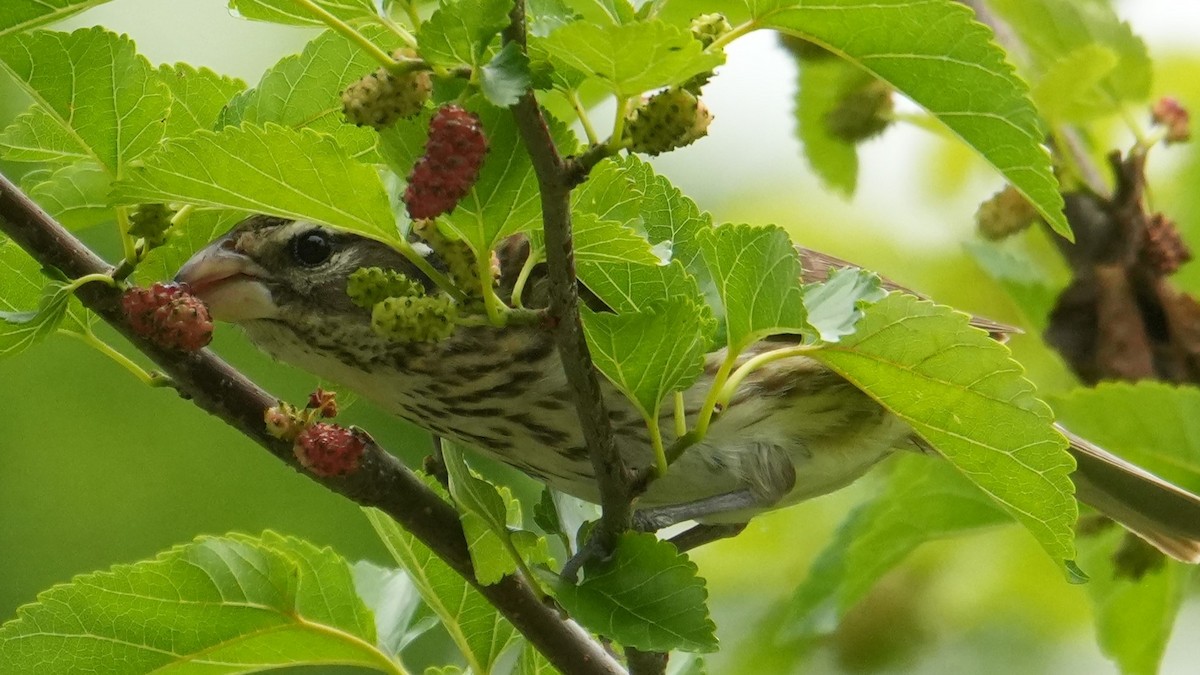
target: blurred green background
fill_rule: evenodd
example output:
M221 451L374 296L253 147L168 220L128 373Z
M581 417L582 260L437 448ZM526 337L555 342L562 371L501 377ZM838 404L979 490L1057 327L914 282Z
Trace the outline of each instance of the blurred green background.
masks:
M82 573L144 558L197 535L272 529L333 546L348 558L388 559L356 507L293 473L236 433L168 391L147 389L110 361L76 341L56 337L13 360L0 361L0 399L5 413L0 441L0 621L48 587ZM716 118L708 139L656 162L659 169L720 220L777 223L789 228L798 242L859 262L939 300L999 320L1030 326L1004 292L981 271L964 247L973 240L974 206L1003 185L1000 179L959 146L902 124L862 148L859 194L849 202L822 187L809 171L792 136L795 68L770 35L760 34L733 45L728 63L705 93ZM804 672L1007 673L1115 673L1095 648L1085 591L1069 584L1026 534L1012 526L981 535L925 547L882 582L805 667ZM787 599L847 511L875 487L870 477L846 491L757 519L741 537L704 548L694 556L707 579L723 651L709 660L709 672L780 672L798 669L793 651L762 642L762 622ZM221 0L116 0L69 21L68 27L97 24L130 34L153 63L186 61L253 82L280 56L298 51L316 31L248 23L229 15ZM1159 66L1155 90L1200 105L1200 52L1185 39L1200 26L1200 13L1176 2L1123 4L1122 11L1147 38ZM1200 199L1192 192L1200 175L1200 151L1187 146L1153 156L1154 205L1175 216L1186 231L1200 228ZM277 395L298 402L315 386L311 378L258 354L234 329L218 330L215 349ZM348 410L347 421L363 426L413 466L428 451L428 438L360 403ZM1016 338L1013 349L1044 392L1071 386L1071 377L1033 334ZM1197 646L1186 637L1200 630L1200 604L1186 604L1162 672L1196 673ZM29 103L7 81L0 81L0 125L6 123ZM1178 281L1200 291L1200 271L1185 268ZM113 252L101 233L87 233L102 251ZM13 177L29 167L2 165L0 170ZM1114 130L1114 140L1125 147L1131 139Z

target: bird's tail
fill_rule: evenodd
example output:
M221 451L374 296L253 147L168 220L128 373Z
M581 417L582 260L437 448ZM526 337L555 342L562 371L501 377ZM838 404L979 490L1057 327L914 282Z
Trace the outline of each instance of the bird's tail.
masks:
M1116 521L1172 558L1189 563L1200 563L1200 498L1140 468L1073 434L1060 426L1059 430L1070 440L1070 451L1077 461L1077 470L1073 475L1078 499Z

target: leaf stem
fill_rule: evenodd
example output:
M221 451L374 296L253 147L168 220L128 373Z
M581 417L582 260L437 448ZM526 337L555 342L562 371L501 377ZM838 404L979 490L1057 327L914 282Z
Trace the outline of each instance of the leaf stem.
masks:
M415 49L418 45L415 36L409 31L385 14L379 14L379 22L386 28L402 39L408 46ZM414 24L414 29L416 28L418 24Z
M64 290L72 293L85 284L95 282L104 284L117 289L120 285L110 275L101 273L93 273L72 280Z
M687 432L686 409L683 391L676 391L674 394L674 406L675 434L677 439L682 438Z
M721 389L716 400L718 405L722 407L727 405L738 387L747 375L766 364L781 359L804 355L820 349L819 345L806 344L772 350L755 356L745 362L732 373Z
M633 98L618 98L611 136L605 145L609 154L616 154L620 149L624 147L624 129L626 120Z
M540 261L540 255L536 255L531 251L518 275L513 287L511 297L512 304L518 308L524 308L523 297L524 290L533 269Z
M507 321L505 314L506 308L500 301L495 291L493 282L491 262L491 249L487 249L486 255L476 255L476 262L477 272L486 312L492 324L499 327L506 325Z
M734 40L739 38L757 29L758 25L756 19L751 19L735 27L727 33L721 36L716 39L706 47L706 51L716 51L722 49Z
M580 122L590 145L595 145L599 143L598 136L582 103L577 90L573 89L567 90L566 95Z
M647 415L645 419L649 432L651 445L654 451L656 463L655 472L655 478L662 477L667 472L669 463L667 457L666 451L663 443L662 434L659 423L658 410L655 410L653 416Z
M386 68L392 68L395 62L391 55L384 51L355 29L311 0L292 0L295 4L307 11L329 27L357 45Z
M197 207L195 204L185 204L171 217L170 222L172 226L177 226L187 221L190 217Z
M738 358L739 352L731 349L727 353L726 357L719 368L700 412L696 427L694 431L697 440L703 439L706 435L710 423L715 411L721 390L724 386Z
M155 387L171 386L172 380L160 374L148 372L131 359L104 341L99 339L90 329L82 332L63 329L58 329L59 333L77 339L101 353L125 369L146 386Z
M124 258L124 262L132 266L136 265L138 261L138 254L135 240L130 233L131 224L128 207L121 206L115 209L116 218L118 225Z

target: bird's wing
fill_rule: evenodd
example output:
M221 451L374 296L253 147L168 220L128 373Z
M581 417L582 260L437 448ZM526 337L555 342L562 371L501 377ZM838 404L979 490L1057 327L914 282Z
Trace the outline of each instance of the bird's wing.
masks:
M838 269L859 266L845 260L818 251L796 246L801 259L803 270L803 282L808 283L819 282L827 279L830 273ZM972 316L971 325L986 331L995 339L1004 343L1010 335L1024 333L1021 329L982 317ZM883 286L890 291L897 291L913 295L925 299L930 299L881 275Z

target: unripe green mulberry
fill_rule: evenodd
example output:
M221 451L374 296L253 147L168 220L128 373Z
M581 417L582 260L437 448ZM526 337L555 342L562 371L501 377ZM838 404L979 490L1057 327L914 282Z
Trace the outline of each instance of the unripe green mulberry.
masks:
M390 297L376 304L372 312L372 328L379 335L393 341L405 343L438 341L447 338L454 332L457 315L457 307L449 297L442 295L417 297Z
M731 31L732 27L724 15L719 13L703 14L693 19L690 26L693 36L706 47L722 36Z
M976 213L976 224L979 234L986 239L994 241L1002 240L1026 229L1035 222L1038 214L1030 202L1018 191L1010 185L1006 187L981 204Z
M483 291L476 265L476 256L469 244L462 240L453 240L447 237L438 229L436 221L429 219L414 222L413 231L423 239L445 264L447 272L454 286L461 290L470 298L482 298ZM494 270L493 279L498 276L498 270Z
M422 70L396 74L384 66L349 85L342 93L343 110L347 121L358 126L371 126L379 130L390 127L399 119L411 118L419 113L429 99L432 91L432 79L429 71ZM410 50L398 50L395 56L399 61L416 55Z
M688 145L706 135L712 116L705 105L692 93L683 89L670 88L647 99L630 116L626 132L632 151L655 155Z
M825 120L827 129L831 135L851 143L857 143L878 135L891 124L894 107L892 86L880 80L872 80L863 86L846 92L836 106L826 116Z
M348 277L347 293L354 304L365 309L370 309L383 300L391 297L418 296L424 295L424 288L419 282L396 271L372 267L358 269Z
M172 224L171 220L176 211L161 203L148 203L139 205L130 213L129 218L130 223L129 232L132 236L144 239L147 245L152 248L162 245L166 240L166 233Z

